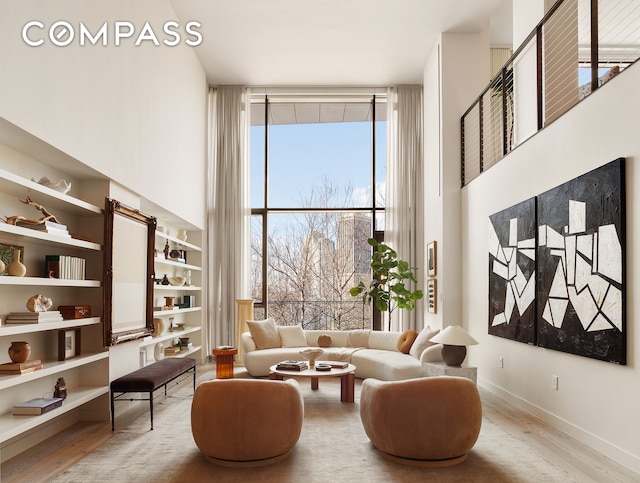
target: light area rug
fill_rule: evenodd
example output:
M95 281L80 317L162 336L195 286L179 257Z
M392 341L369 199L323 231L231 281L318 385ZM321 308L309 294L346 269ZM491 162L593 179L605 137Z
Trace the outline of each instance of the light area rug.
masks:
M361 424L358 405L361 381L356 380L356 403L340 403L340 384L337 378L322 378L318 390L312 392L308 378L300 380L305 402L305 415L301 437L291 455L283 461L267 466L251 468L226 468L210 463L202 456L193 440L190 425L190 410L193 391L191 387L183 387L166 397L159 397L154 404L154 430L150 430L148 413L144 413L125 428L116 428L116 434L96 450L53 480L58 483L103 482L293 482L417 482L577 482L571 474L547 460L533 448L485 416L478 441L465 462L448 468L419 468L404 466L383 458L369 441Z

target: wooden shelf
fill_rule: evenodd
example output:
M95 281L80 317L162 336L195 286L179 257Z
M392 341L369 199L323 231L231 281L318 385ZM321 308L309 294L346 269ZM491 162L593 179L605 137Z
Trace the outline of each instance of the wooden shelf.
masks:
M0 376L0 390L12 387L65 371L107 358L109 357L109 352L105 351L99 353L84 355L63 361L43 361L43 368L27 374L17 375L12 375Z
M29 416L14 416L11 414L0 416L0 443L4 442L44 423L60 416L92 400L109 393L109 386L78 386L68 389L68 395L61 407L55 409L41 415Z
M48 245L52 244L57 245L61 245L98 251L102 250L102 246L100 244L74 238L69 238L51 234L36 230L4 223L0 223L0 232L6 233L14 236L18 239L25 238L29 238L30 243L44 244Z
M54 287L52 286L67 287L84 287L88 288L101 287L101 281L95 280L70 280L53 278L37 277L22 277L0 276L0 285L40 286L47 286Z
M91 325L100 324L102 318L98 317L87 317L89 318L77 319L68 319L56 322L49 322L30 324L6 324L0 327L0 337L54 330L86 326Z

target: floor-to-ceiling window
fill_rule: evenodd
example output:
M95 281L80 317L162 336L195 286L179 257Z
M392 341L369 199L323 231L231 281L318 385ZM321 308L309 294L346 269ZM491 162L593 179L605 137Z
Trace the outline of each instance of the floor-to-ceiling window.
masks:
M370 248L366 239L372 236L382 237L384 232L384 185L386 177L386 95L382 94L358 94L255 95L252 100L251 157L252 257L252 295L255 301L256 318L270 316L283 326L300 324L306 329L329 329L374 328L372 307L349 295L349 290L361 280L370 281Z

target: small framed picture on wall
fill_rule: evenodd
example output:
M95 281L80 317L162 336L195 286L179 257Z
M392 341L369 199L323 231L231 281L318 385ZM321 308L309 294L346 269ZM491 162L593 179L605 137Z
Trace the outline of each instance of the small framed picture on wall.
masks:
M437 274L437 267L436 262L437 258L436 245L436 241L434 240L427 245L427 261L428 277L435 277Z
M428 312L436 314L437 310L437 279L428 279L427 282L427 298Z

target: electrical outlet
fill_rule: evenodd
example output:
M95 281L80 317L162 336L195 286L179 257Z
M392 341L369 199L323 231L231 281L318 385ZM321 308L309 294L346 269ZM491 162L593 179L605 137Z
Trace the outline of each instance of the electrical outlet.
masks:
M557 375L553 375L552 378L552 387L554 390L558 390L558 377Z
M498 360L498 364L499 368L503 368L504 366L504 359L501 355Z

